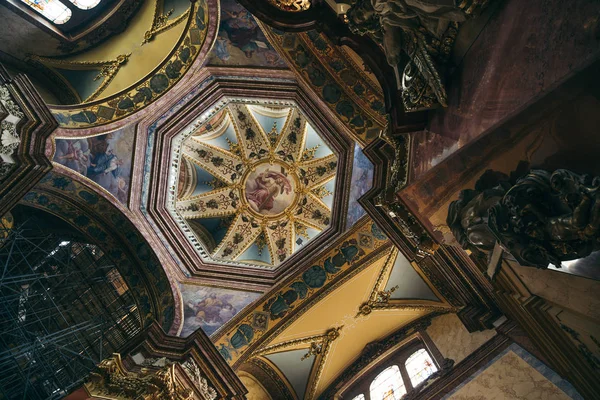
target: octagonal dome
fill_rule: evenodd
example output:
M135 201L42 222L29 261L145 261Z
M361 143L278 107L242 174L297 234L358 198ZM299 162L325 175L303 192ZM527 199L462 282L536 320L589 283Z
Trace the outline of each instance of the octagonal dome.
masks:
M172 213L201 255L217 262L234 263L264 267L276 267L330 226L338 158L294 103L276 105L271 102L252 102L230 99L216 105L178 137L179 150L174 157L170 180L174 187L170 200Z

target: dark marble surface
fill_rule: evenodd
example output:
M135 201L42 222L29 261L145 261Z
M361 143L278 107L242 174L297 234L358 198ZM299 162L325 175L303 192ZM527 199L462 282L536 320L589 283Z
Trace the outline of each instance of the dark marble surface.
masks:
M484 133L494 125L502 122L545 94L570 75L600 56L600 1L590 0L569 1L553 0L506 0L500 5L472 44L459 65L454 69L447 82L449 107L432 111L428 131L423 138L415 138L416 146L413 168L413 177L418 177L460 148ZM432 133L437 134L445 138L433 138Z

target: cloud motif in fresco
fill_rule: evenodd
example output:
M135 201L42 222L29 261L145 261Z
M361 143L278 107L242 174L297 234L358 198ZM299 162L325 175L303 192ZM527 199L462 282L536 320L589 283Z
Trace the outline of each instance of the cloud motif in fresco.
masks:
M347 228L352 226L363 216L367 214L358 201L366 192L370 190L372 186L374 169L373 165L365 155L359 145L355 144L354 158L353 162L350 193L348 206L347 223Z
M52 160L86 177L95 182L114 196L123 203L127 202L131 177L134 132L135 126L129 126L110 133L92 137L79 139L56 139L56 150ZM86 195L79 193L82 197Z
M252 15L244 8L234 0L221 0L221 20L217 38L208 60L208 65L222 65L253 66L286 68L286 65L268 41Z
M181 290L184 303L184 325L180 336L186 337L195 331L200 327L209 336L215 332L249 304L258 298L261 294L250 292L238 291L219 288L214 288L190 285L182 285Z

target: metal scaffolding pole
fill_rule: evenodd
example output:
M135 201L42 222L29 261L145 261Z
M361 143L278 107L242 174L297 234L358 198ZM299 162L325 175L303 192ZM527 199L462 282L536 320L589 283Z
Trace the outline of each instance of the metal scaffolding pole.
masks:
M45 226L33 216L10 227L0 226L0 366L0 400L25 399L37 400L62 398L66 393L80 385L89 373L102 359L103 354L115 352L131 338L141 331L141 323L133 295L127 288L118 291L113 281L115 276L122 280L112 261L98 247L59 233L49 231L47 222Z

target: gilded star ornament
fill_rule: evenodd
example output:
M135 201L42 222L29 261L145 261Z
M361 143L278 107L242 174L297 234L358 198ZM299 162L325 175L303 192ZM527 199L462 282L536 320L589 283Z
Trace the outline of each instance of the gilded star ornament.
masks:
M268 249L272 266L277 266L290 257L299 246L297 238L306 234L306 227L319 232L325 230L331 223L331 208L322 200L325 185L334 178L337 170L337 156L328 149L318 158L314 145L307 149L307 142L314 143L316 133L296 107L279 108L265 107L233 102L225 106L226 117L235 133L219 139L209 130L200 135L191 135L183 142L182 153L184 157L214 177L209 190L204 193L177 199L176 210L186 220L231 217L232 221L223 239L217 243L211 255L216 260L239 261L239 257L254 244L258 245L261 254L264 247ZM264 128L259 120L270 113L283 116L281 130L275 122ZM328 147L319 136L320 146Z

